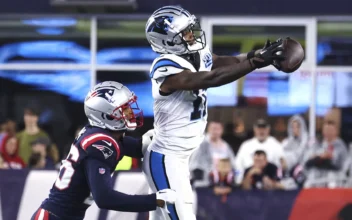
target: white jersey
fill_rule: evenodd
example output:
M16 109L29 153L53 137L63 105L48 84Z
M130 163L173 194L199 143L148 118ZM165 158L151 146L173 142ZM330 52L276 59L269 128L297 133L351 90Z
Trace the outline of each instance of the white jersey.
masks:
M206 126L207 116L207 97L206 90L184 91L176 91L170 94L164 94L160 90L161 85L167 76L180 73L186 69L197 72L196 68L185 58L171 54L164 54L155 59L151 67L150 74L152 82L152 90L154 101L154 127L155 133L151 147L152 150L162 153L184 154L191 154L195 148L199 146L204 137L204 131ZM207 46L203 50L199 51L199 71L210 71L212 67L212 54Z

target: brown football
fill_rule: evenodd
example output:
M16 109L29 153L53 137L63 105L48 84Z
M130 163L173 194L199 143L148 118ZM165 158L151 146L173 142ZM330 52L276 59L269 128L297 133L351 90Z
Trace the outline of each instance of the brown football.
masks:
M286 73L291 73L297 70L301 65L304 59L305 53L303 48L301 44L295 40L291 38L286 38L283 42L283 49L282 53L286 58L285 60L281 61L280 60L281 71L285 72Z

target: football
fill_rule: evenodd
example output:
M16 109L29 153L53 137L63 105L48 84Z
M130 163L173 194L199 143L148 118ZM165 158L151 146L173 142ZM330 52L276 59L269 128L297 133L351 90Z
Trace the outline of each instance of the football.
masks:
M287 38L283 40L283 46L282 44L283 49L282 53L286 58L285 60L281 61L279 61L279 65L281 66L281 71L285 72L286 73L291 73L297 70L301 65L304 59L305 53L303 48L301 44L295 40L291 38Z

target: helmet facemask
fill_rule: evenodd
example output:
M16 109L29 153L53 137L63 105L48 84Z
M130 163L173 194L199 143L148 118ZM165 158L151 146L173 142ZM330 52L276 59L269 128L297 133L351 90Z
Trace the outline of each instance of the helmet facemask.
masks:
M176 42L180 41L177 39L181 39L181 40L180 44L184 44L186 49L188 53L194 53L205 48L206 44L206 40L205 33L202 29L199 21L194 15L189 19L191 19L190 24L185 28L184 28L175 35L172 42Z
M134 130L135 128L143 126L143 111L138 107L137 100L137 96L133 95L133 97L126 103L122 105L115 108L112 114L107 117L111 118L112 120L114 119L119 121L122 120L126 126L127 130Z
M206 41L205 34L201 27L199 22L196 18L194 24L191 24L185 29L181 32L183 41L187 44L187 48L190 53L193 53L198 51L204 49L206 45ZM191 36L190 40L189 37L189 36Z

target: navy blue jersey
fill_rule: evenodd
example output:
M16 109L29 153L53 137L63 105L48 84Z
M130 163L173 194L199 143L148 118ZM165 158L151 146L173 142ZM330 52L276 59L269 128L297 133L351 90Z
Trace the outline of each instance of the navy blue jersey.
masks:
M139 196L130 196L113 190L111 175L119 161L125 155L135 157L142 157L141 146L141 141L133 138L127 137L117 141L112 137L110 132L99 127L86 126L81 131L74 141L67 157L62 163L57 179L50 192L49 197L42 203L41 208L47 210L62 219L83 219L87 208L93 203L93 197L99 207L109 209L125 211L143 211L154 210L156 207L155 194ZM144 208L149 205L149 208Z

